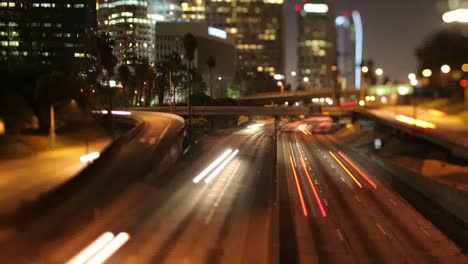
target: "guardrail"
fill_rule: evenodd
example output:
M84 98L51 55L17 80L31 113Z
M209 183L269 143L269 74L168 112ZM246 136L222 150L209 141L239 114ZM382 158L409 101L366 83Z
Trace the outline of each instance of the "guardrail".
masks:
M354 107L346 107L324 106L317 112L314 107L296 106L289 107L283 106L275 106L271 107L263 106L193 106L192 111L193 115L200 116L208 116L249 115L283 116L318 115L343 116L351 115L354 110ZM171 111L171 106L156 106L154 107L141 107L131 108L131 110L161 112L171 113L183 116L187 116L189 113L187 106L177 106Z
M416 129L412 126L410 126L389 120L375 115L363 109L364 110L355 110L356 114L366 118L372 119L383 125L399 130L407 134L424 140L430 142L443 148L448 150L453 156L466 160L468 160L468 149L464 146L455 143L423 130L424 129Z

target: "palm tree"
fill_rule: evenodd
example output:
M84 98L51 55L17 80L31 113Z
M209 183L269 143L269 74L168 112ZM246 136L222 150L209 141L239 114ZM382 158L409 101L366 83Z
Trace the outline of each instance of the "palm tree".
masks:
M112 131L112 91L110 88L110 78L112 74L113 76L114 69L117 64L117 59L114 53L114 46L115 42L108 33L102 33L98 35L95 35L95 39L94 43L97 56L97 64L99 71L97 72L105 72L106 79L108 91L109 108L108 111L109 126Z
M206 62L207 65L209 70L209 81L210 95L213 99L214 95L213 97L212 80L212 71L216 66L216 60L214 56L209 56Z
M185 55L188 62L188 86L189 92L188 96L189 118L189 136L191 139L192 133L192 106L191 101L192 89L191 85L192 75L191 77L192 71L192 64L195 56L195 52L197 48L198 45L197 40L191 33L186 33L183 39L183 43L185 51Z

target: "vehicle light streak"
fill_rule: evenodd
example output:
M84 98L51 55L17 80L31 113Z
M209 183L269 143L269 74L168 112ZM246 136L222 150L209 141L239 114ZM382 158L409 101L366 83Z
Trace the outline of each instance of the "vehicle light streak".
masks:
M404 123L417 126L422 128L426 128L435 129L436 127L436 125L434 124L423 120L415 119L414 118L403 115L398 115L394 118L397 120Z
M236 149L235 151L231 153L231 155L227 158L204 180L206 184L210 182L225 168L234 157L238 154L239 150Z
M125 232L121 232L109 243L95 255L91 259L86 262L86 264L99 264L103 263L110 257L120 248L130 239L130 235L129 234Z
M84 155L80 157L80 161L83 163L86 163L91 162L100 157L100 153L98 152L94 152L92 153L91 153Z
M232 149L228 149L223 153L213 162L199 174L193 179L193 182L197 184L199 182L207 175L227 157L232 151Z
M86 263L87 260L93 256L100 250L114 239L114 234L110 232L106 232L99 237L87 247L74 257L65 264L81 264Z
M344 165L332 152L333 151L329 151L329 153L337 162L347 173L361 189L363 188L362 185L354 176Z
M297 167L297 164L296 164L293 150L291 142L289 142L290 150L292 157L293 157L292 160L294 167Z
M429 109L428 112L432 115L438 117L442 117L448 115L444 112L440 111L436 109Z
M303 214L306 218L308 215L308 211L306 206L305 203L302 192L299 182L298 178L293 161L293 158L290 156L291 165L293 172L297 189L298 191L299 196L302 208Z
M373 181L361 170L349 159L340 151L339 150L338 154L361 175L374 189L377 189L377 184Z
M248 129L259 128L264 126L264 124L260 123L256 124L254 124L247 126Z
M301 162L304 170L307 176L307 177L317 203L320 209L321 213L324 218L327 217L327 212L326 212L316 189L311 179L311 175L309 173L306 165L304 159L303 154L299 150Z

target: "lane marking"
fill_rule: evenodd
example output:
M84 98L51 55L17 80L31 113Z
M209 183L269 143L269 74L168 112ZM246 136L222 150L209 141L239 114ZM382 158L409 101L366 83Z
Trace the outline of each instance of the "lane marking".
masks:
M377 226L384 235L387 236L387 234L380 224L378 223L377 222Z
M355 196L356 200L361 203L361 202L360 198L356 195Z
M219 204L231 182L234 177L235 172L236 172L240 165L240 162L237 162L235 169L232 170L230 175L228 178L227 182L224 186L222 191L220 195L218 195L216 200L208 215L205 219L205 224L207 224L210 222L211 222L212 217L214 214L215 210L219 205Z
M343 241L344 241L344 238L342 234L340 229L336 229L337 234L340 240Z
M432 237L431 236L424 228L420 227L420 228L428 237Z

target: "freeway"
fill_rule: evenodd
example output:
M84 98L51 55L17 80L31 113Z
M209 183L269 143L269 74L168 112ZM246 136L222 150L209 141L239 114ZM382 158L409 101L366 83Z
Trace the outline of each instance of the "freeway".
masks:
M170 146L163 139L170 141L171 130L180 128L181 124L164 115L156 117L148 113L141 114L148 124L120 148L114 150L117 154L110 159L99 160L105 167L91 182L50 210L19 225L14 236L0 242L0 258L5 263L165 263L383 263L466 263L466 258L458 247L396 192L382 169L341 144L331 135L313 135L302 125L299 130L295 128L300 122L285 125L275 143L272 125L258 125L241 129L227 130L205 137L197 144L174 166L158 175L159 167L147 165L166 161L154 159L159 152L171 152Z
M108 263L183 263L188 261L192 263L272 263L273 256L269 241L273 240L272 207L274 200L271 194L274 157L272 150L271 127L264 128L252 127L222 136L209 138L195 147L178 165L160 177L152 177L151 172L141 179L128 185L125 190L107 206L100 209L90 222L77 221L82 214L78 211L74 211L71 218L60 219L66 223L40 226L52 231L28 241L32 237L28 229L21 240L8 241L9 245L8 250L0 252L1 260L9 260L9 263L64 263L71 259L103 233L102 239L111 239L113 235L121 234L122 241L128 239L126 245L110 259ZM229 150L230 160L224 164L217 174L209 173L201 174L211 164ZM91 197L87 203L91 205L97 197ZM62 230L65 225L71 229L66 232Z
M405 200L389 186L384 177L385 172L342 146L331 135L313 135L304 130L302 133L292 132L286 127L289 132L283 132L278 143L279 155L278 159L279 165L280 193L288 193L281 196L290 198L280 200L281 208L286 208L280 216L280 222L288 223L289 232L280 233L280 241L284 243L296 243L295 247L281 247L280 256L281 263L378 263L382 262L387 263L466 263L467 259L456 245L420 214ZM291 238L290 232L296 233Z

